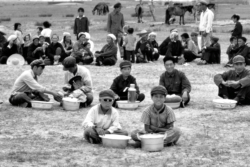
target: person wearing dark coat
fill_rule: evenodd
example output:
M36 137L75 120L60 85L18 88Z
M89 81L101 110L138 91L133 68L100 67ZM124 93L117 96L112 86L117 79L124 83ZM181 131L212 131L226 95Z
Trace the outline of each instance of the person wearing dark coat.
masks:
M26 62L27 60L28 54L28 50L29 46L31 43L31 38L30 34L26 35L25 35L23 39L24 41L25 42L21 45L22 51L22 55L24 58Z
M235 24L235 28L230 32L232 32L232 36L234 37L238 37L237 38L242 36L243 31L243 27L241 23L239 22L240 18L240 16L235 14L231 17L231 18Z
M62 62L63 62L63 61L67 56L67 54L66 54L64 49L61 43L57 42L59 41L59 36L55 34L53 35L52 36L52 42L48 47L46 50L46 55L50 60L50 64L47 65L57 65Z
M2 54L2 50L3 46L7 41L7 39L5 37L6 34L0 30L0 58Z
M2 54L0 58L0 64L5 64L7 63L7 59L12 55L18 53L18 47L16 43L17 37L16 35L10 35L7 41L8 41L8 42L4 44L2 50Z
M137 42L135 50L136 58L136 63L146 63L150 61L152 61L152 56L153 58L152 52L153 54L154 49L149 41L147 40L148 36L147 34L143 36L142 36L140 40Z
M250 71L245 68L246 62L245 64L245 59L242 55L238 55L233 58L233 65L234 69L223 73L224 74L219 74L215 75L214 80L215 84L219 87L219 91L218 95L223 98L226 99L232 99L238 102L237 103L237 104L242 105L250 105Z
M211 44L209 47L204 47L202 55L201 60L198 64L198 65L215 64L220 64L221 60L221 48L219 42L218 44L219 38L215 37L212 36L211 38L210 36Z
M228 48L226 54L227 52L228 58L228 60L231 60L233 58L237 51L238 47L238 42L237 37L231 37L230 40L230 44Z
M39 42L39 37L37 36L36 35L33 39L33 43L29 45L27 55L27 59L26 59L28 64L32 64L30 63L33 62L33 61L38 59L42 59L44 55L43 47L42 46Z
M167 50L168 46L168 45L171 41L170 37L167 37L160 45L158 50L160 55L166 55ZM172 29L171 28L170 33L174 32L178 32L178 30L176 29Z
M159 46L156 40L156 36L157 34L153 32L152 32L148 35L149 37L149 42L151 46L153 49L152 57L152 61L157 61L158 60L160 55L159 54Z
M74 33L76 36L78 41L78 34L82 32L89 32L89 24L90 24L88 19L84 14L84 10L83 8L79 8L78 11L79 16L75 19L74 26Z

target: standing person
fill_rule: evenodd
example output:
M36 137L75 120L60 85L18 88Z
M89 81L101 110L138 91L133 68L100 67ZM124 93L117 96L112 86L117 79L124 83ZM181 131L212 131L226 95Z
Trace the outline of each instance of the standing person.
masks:
M44 28L41 33L41 35L45 37L45 41L50 44L51 42L51 37L52 31L50 27L51 27L51 23L50 23L47 21L46 20L43 24Z
M184 44L183 47L184 45L184 53L183 51L184 57L186 62L190 62L194 60L198 57L198 48L192 40L190 39L188 34L187 33L183 33L181 36L182 40Z
M243 28L242 24L239 22L240 18L240 16L236 14L234 14L231 18L235 24L235 28L231 31L232 33L232 37L236 37L237 38L242 36Z
M15 23L14 26L14 35L18 36L17 37L17 39L16 43L18 47L18 53L21 54L22 54L22 47L21 47L24 42L22 30L22 25L19 23Z
M53 95L55 100L59 102L61 102L62 98L60 94L46 88L38 83L38 76L39 76L43 73L45 66L43 60L35 60L30 64L31 68L30 70L27 70L22 73L16 80L13 87L9 101L13 106L27 107L31 107L31 102L32 100L41 101L50 101L49 97L45 94L49 94Z
M18 53L18 47L16 43L17 39L17 36L15 35L10 35L7 40L7 43L4 44L2 50L2 54L0 58L0 64L5 64L7 63L7 59L13 54Z
M200 34L202 38L202 50L205 47L209 47L210 45L210 38L212 35L213 28L212 27L213 22L214 18L214 13L208 8L208 4L209 4L207 0L201 0L200 3L200 8L202 11L201 15L200 16L200 21L199 28Z
M131 63L135 63L135 52L134 54L135 47L136 37L132 34L134 33L134 29L132 28L130 28L126 31L128 31L128 33L125 37L124 41L125 51L126 52L124 56L124 60L127 60L133 62Z
M90 24L88 19L84 14L84 8L79 8L78 11L78 16L79 17L75 18L74 25L74 33L76 36L78 41L78 37L79 33L84 32L89 32L89 24Z
M99 100L100 104L98 104L93 107L89 110L87 115L85 119L82 124L84 128L84 137L87 141L88 142L92 144L100 144L102 140L101 141L100 135L110 134L123 135L127 136L128 132L124 130L122 130L122 128L119 122L119 114L118 110L112 107L113 102L115 97L115 93L111 90L104 90L99 93Z
M237 104L248 105L250 105L250 72L245 67L246 65L244 56L238 55L233 58L233 65L234 69L223 73L224 74L219 74L215 75L214 80L215 84L219 87L219 91L218 95L223 98L226 99L233 99L237 101Z

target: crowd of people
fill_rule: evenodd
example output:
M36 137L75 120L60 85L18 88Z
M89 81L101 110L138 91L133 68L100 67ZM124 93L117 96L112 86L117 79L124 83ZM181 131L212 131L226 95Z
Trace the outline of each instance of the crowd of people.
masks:
M143 110L141 121L144 125L144 130L134 130L131 135L133 140L140 143L138 137L143 134L148 133L159 133L163 134L167 133L167 137L164 142L165 145L175 145L180 137L180 129L173 127L176 120L173 110L164 103L174 100L166 95L176 95L174 101L180 103L180 107L185 107L190 101L191 83L185 73L176 69L175 64L182 64L185 62L190 62L197 58L201 58L200 65L209 64L220 64L221 54L219 39L212 35L212 21L214 16L207 7L207 1L201 0L202 11L200 27L201 43L199 47L198 33L192 32L191 34L183 33L179 39L178 29L171 29L170 34L159 46L156 40L157 33L144 30L137 34L141 38L136 42L133 28L124 25L123 15L120 13L121 7L120 2L114 5L114 11L108 15L108 27L107 44L99 51L94 52L94 43L91 41L88 27L89 23L88 19L84 15L84 10L79 7L79 17L76 18L74 31L77 40L74 44L71 39L71 35L67 32L63 34L63 39L59 43L59 35L52 33L49 22L44 22L44 29L38 27L38 36L34 36L31 43L31 35L22 36L22 29L20 23L15 24L15 33L9 36L6 43L2 46L2 54L0 58L1 65L5 63L10 55L17 53L22 53L24 58L31 67L31 69L23 72L16 80L13 87L9 101L13 106L26 107L31 107L31 100L48 101L50 100L46 94L52 95L57 102L61 103L63 97L71 96L77 98L81 101L81 107L89 107L94 100L91 73L83 64L92 64L95 58L97 66L106 65L112 66L116 64L118 50L123 50L122 55L124 60L119 64L121 74L114 79L110 88L99 93L99 103L90 109L83 123L85 139L91 143L96 144L101 142L99 135L112 134L128 135L127 131L123 130L119 122L119 113L117 109L117 100L128 100L128 88L131 84L135 85L137 100L141 102L145 99L145 94L141 93L135 77L131 75L132 63L144 63L157 61L160 55L164 55L163 63L166 70L163 74L159 75L159 85L152 88L150 93L153 104ZM238 104L245 105L250 105L250 73L245 67L248 61L247 56L242 53L247 52L246 38L242 37L242 27L239 22L239 16L235 15L231 18L235 21L236 26L232 33L231 44L228 49L229 59L228 65L235 68L225 73L215 75L214 82L218 87L219 91L218 95L225 99L234 99ZM45 87L38 83L38 78L43 72L46 65L58 64L62 63L65 74L64 80L65 84L62 88L63 92L56 92Z

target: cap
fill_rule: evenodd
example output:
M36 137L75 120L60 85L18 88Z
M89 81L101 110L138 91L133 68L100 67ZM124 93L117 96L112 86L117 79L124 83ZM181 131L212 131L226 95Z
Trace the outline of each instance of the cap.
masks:
M151 96L155 95L153 94L158 94L167 95L167 91L166 88L160 85L158 86L156 86L151 89Z
M69 84L72 85L73 85L74 82L81 81L82 79L82 77L80 76L76 76L74 77L69 80Z
M85 35L85 33L84 32L80 32L78 35L78 39L79 38L83 35Z
M32 61L30 65L31 67L38 66L43 66L44 68L45 64L44 61L40 59L39 59Z
M244 37L238 37L238 39L241 39L245 42L248 40Z
M76 59L74 57L70 56L69 56L65 58L63 62L64 70L67 68L71 68L76 66Z
M120 3L116 3L114 6L114 8L118 8L122 7L121 3L119 2Z
M121 62L119 66L120 66L121 70L122 68L131 67L132 66L131 62L126 60L122 62Z
M243 56L239 55L238 55L233 58L233 62L234 64L237 63L245 63L245 58Z
M219 40L219 38L214 36L209 37L212 38L210 39L216 42L220 41Z
M113 99L115 99L116 94L110 89L106 89L108 90L104 90L99 93L99 98L105 97L109 97Z

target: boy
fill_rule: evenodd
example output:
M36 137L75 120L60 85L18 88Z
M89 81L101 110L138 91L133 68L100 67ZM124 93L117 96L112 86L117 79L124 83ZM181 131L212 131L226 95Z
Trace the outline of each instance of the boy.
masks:
M116 102L118 99L121 100L128 100L128 89L130 86L130 84L135 84L135 88L137 91L137 100L141 102L142 101L144 100L145 96L144 94L140 93L139 88L136 82L136 79L130 74L131 72L131 66L132 66L131 62L127 61L124 61L120 63L120 69L122 74L116 78L114 79L113 84L112 84L110 89L114 91L116 94L116 100L113 105L115 108L116 106Z
M134 30L133 28L129 28L128 30L128 34L125 38L125 40L124 44L126 52L124 60L126 60L131 61L131 57L132 59L132 63L135 63L134 46L135 47L136 38L137 37L133 36Z
M81 32L89 32L89 22L88 18L84 15L84 10L83 8L79 8L78 11L79 16L75 19L74 28L74 33L76 36L78 41L78 34Z
M131 133L131 136L133 140L140 143L140 140L138 139L138 135L141 135L149 133L153 133L166 134L167 136L165 140L164 141L164 146L168 146L175 145L179 139L181 134L180 130L174 127L174 123L176 120L175 115L172 109L165 104L164 103L166 98L167 92L167 90L162 86L156 86L152 88L151 93L151 98L153 102L153 104L145 109L141 117L141 121L144 125L144 130L140 131L136 130Z
M99 97L100 104L98 104L90 109L82 125L84 128L84 137L89 143L93 144L97 144L101 143L101 140L100 135L110 134L123 135L128 135L128 132L124 130L123 131L119 122L119 115L118 111L114 108L112 106L115 97L115 93L112 90L108 89L110 90L105 90L100 92Z

